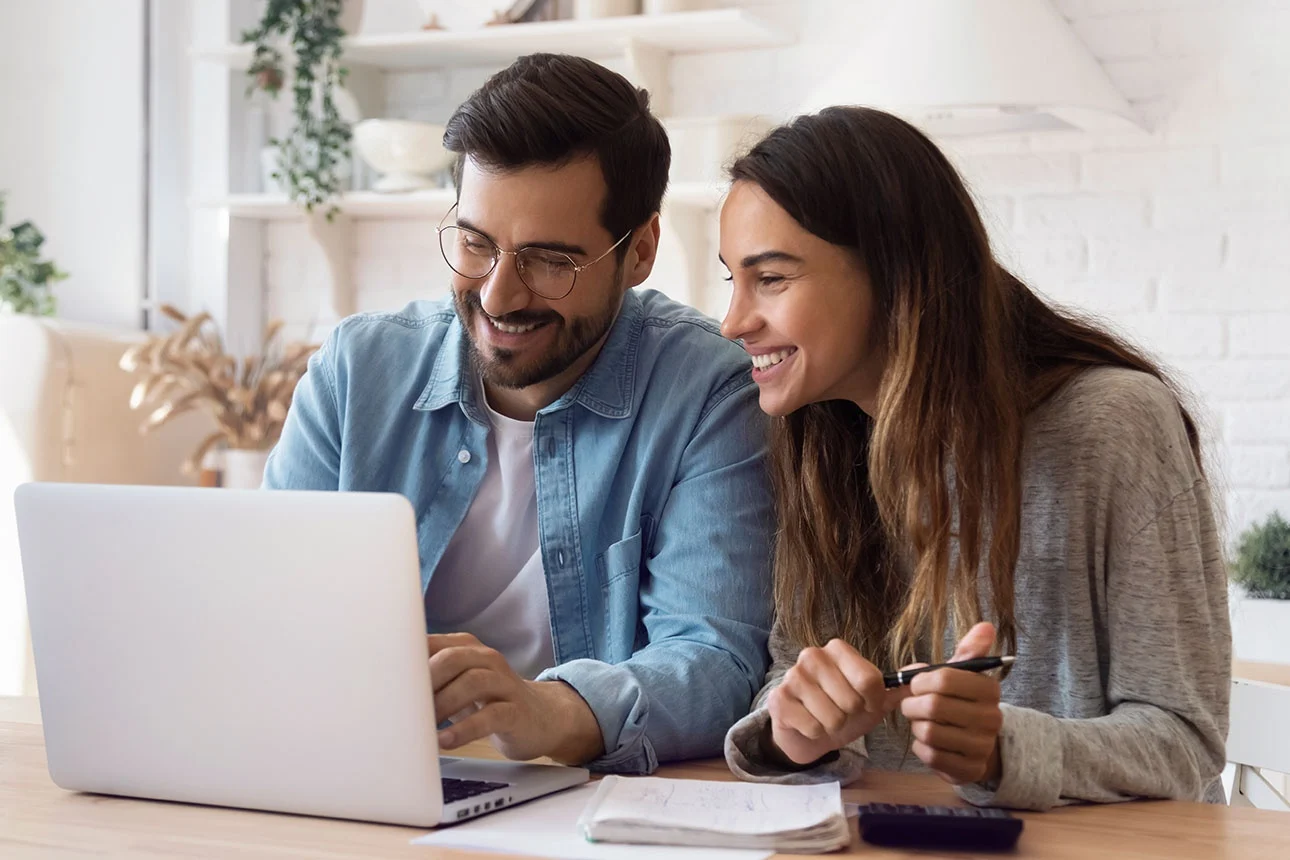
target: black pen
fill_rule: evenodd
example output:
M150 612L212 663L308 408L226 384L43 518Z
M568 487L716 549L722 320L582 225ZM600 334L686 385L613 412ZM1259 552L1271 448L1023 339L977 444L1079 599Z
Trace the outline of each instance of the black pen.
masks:
M932 665L916 668L902 670L884 675L884 684L886 688L898 687L910 683L913 677L919 674L945 668L949 668L974 672L982 672L1011 665L1015 660L1015 656L993 656L948 663Z

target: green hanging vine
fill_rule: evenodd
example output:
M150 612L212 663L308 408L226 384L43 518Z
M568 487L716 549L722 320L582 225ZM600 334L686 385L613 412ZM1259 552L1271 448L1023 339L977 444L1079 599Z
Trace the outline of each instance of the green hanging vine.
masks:
M340 167L349 165L351 133L350 125L341 118L333 100L333 91L344 83L348 71L341 64L343 30L338 24L343 0L268 0L258 27L243 33L242 42L254 44L254 57L248 71L251 80L249 92L259 88L275 98L284 85L283 54L275 45L285 38L295 58L292 88L294 97L293 126L285 138L270 141L279 151L278 171L273 177L285 183L290 198L310 212L326 203L328 219L339 209L333 201L341 191Z

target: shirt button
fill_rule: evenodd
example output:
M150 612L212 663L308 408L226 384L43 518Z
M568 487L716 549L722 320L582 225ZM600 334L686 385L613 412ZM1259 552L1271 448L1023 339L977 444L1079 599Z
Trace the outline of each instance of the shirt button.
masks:
M460 464L466 464L470 462L471 458L471 453L466 449L461 449L456 456Z

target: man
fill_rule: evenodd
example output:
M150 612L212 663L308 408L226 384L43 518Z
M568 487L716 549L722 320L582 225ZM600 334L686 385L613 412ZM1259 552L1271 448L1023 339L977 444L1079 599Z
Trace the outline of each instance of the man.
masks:
M533 54L488 80L449 120L444 144L460 156L454 176L459 202L438 229L438 242L452 272L452 302L413 304L398 314L361 315L343 321L312 361L266 471L266 487L400 492L416 509L436 714L456 719L439 734L446 750L485 736L512 759L544 756L605 771L648 773L662 760L718 754L726 728L745 713L766 669L772 513L764 450L765 427L744 351L720 337L715 323L654 291L631 291L648 277L655 260L670 151L663 127L648 110L648 96L608 69L575 57Z

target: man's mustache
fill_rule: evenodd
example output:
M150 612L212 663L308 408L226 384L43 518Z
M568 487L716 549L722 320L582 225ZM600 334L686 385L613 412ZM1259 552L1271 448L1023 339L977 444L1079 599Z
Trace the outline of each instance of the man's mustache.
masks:
M464 305L472 311L480 313L486 316L491 320L505 325L520 326L543 324L551 322L563 322L563 317L553 311L546 312L520 311L513 312L498 316L494 316L483 309L481 300L477 292L472 291L462 294L461 298Z

